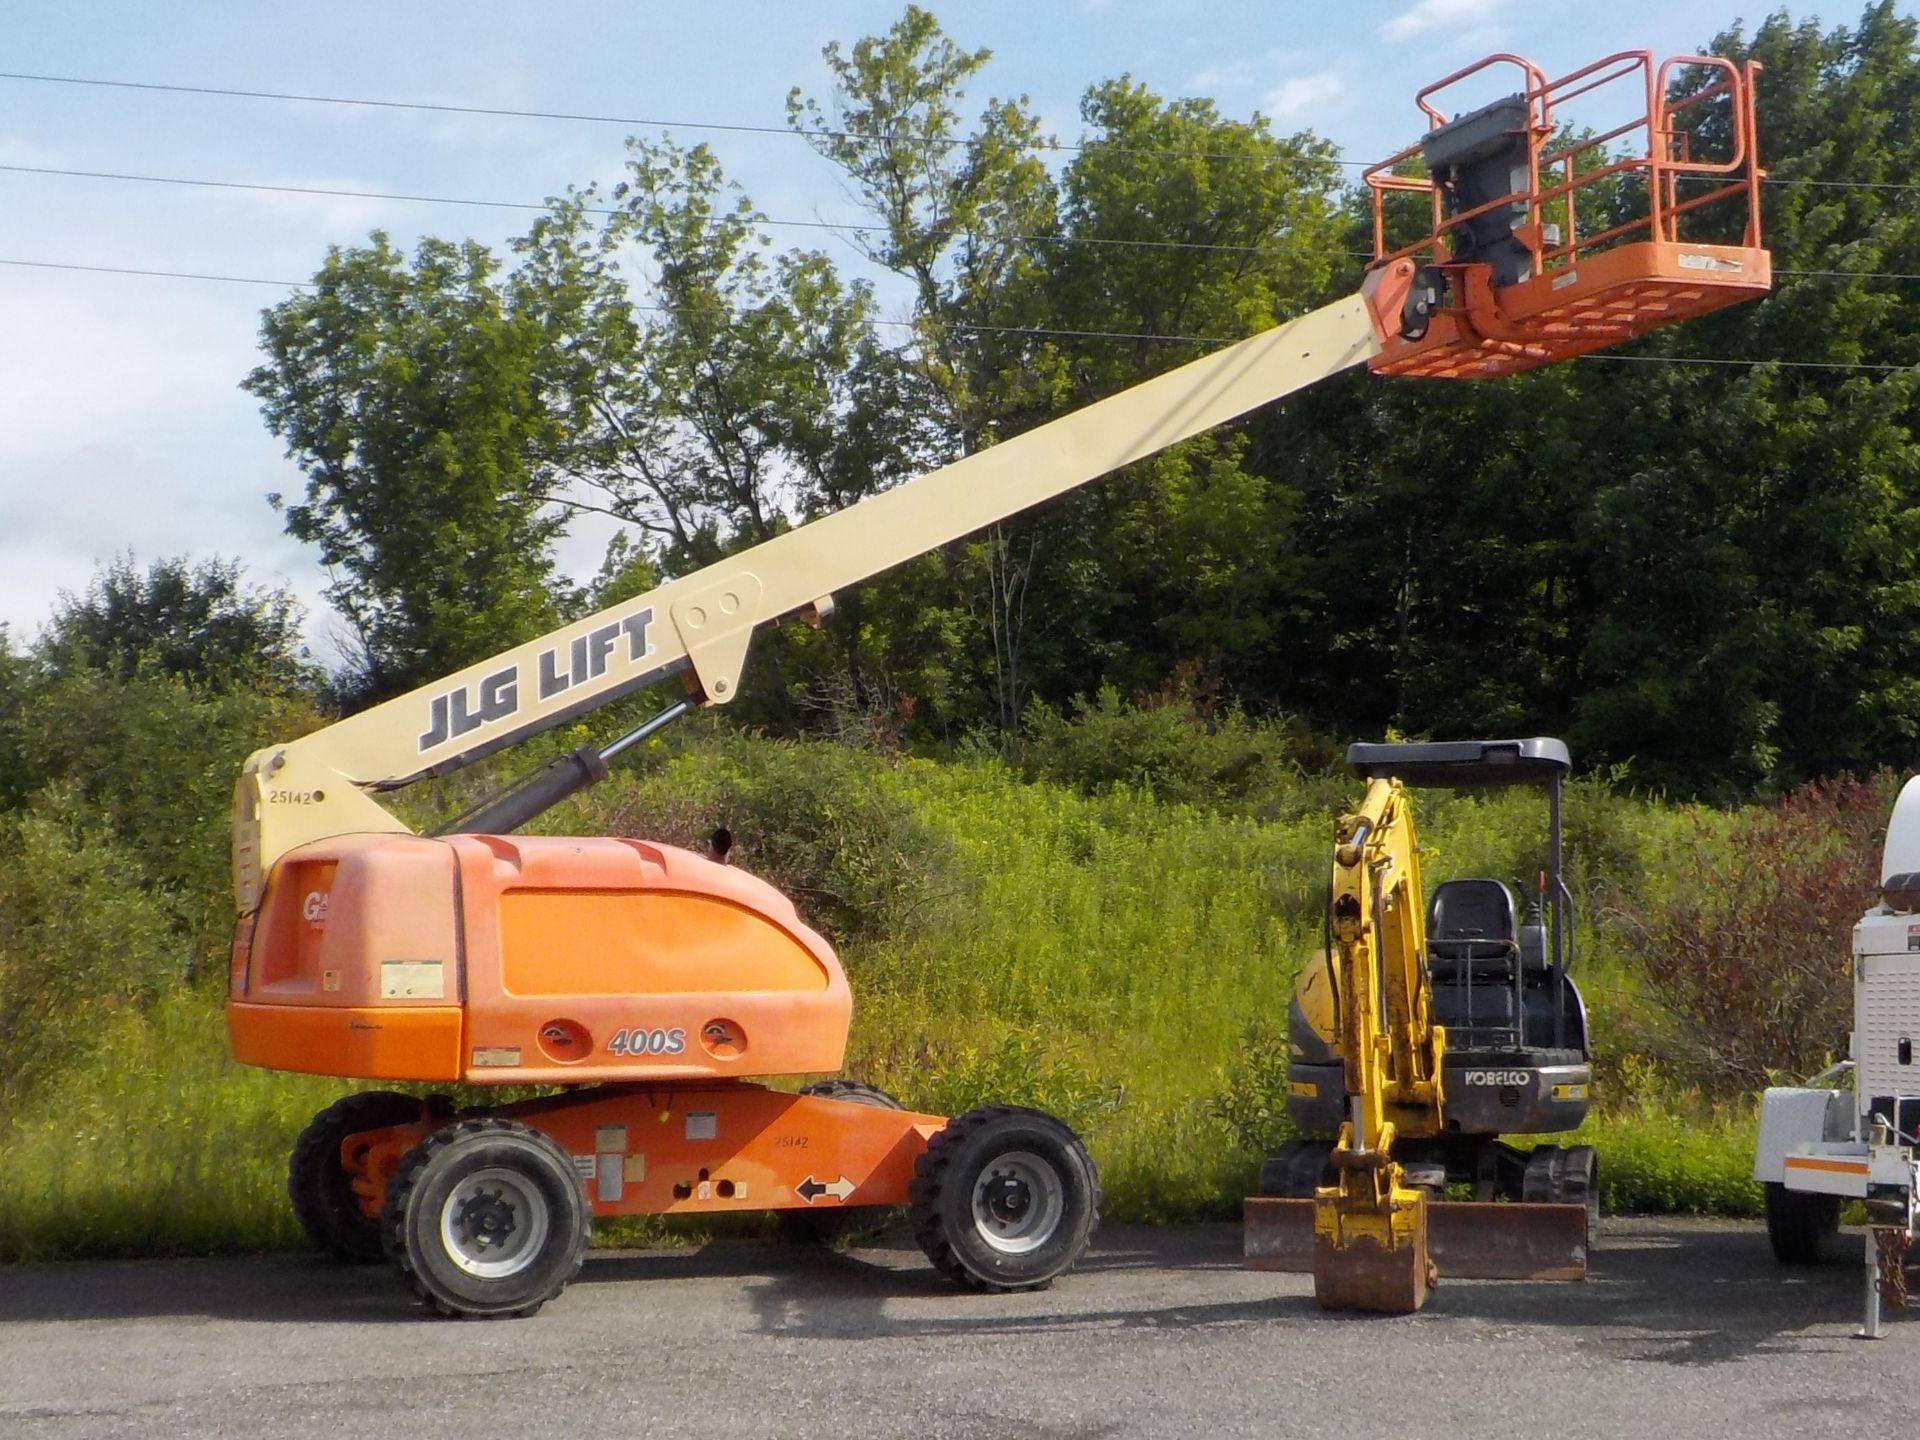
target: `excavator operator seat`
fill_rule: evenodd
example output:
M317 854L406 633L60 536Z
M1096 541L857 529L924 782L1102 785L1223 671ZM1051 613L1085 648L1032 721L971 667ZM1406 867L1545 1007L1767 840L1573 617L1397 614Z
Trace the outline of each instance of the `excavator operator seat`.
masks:
M1516 898L1507 885L1495 879L1461 879L1436 885L1429 902L1428 953L1434 1019L1449 1030L1450 1049L1516 1051L1522 1047L1527 1028L1526 987L1522 978L1528 967L1522 946L1523 928L1516 923Z
M1515 895L1504 883L1490 878L1447 881L1435 887L1430 902L1427 934L1430 964L1436 978L1470 974L1475 978L1511 975L1520 955Z

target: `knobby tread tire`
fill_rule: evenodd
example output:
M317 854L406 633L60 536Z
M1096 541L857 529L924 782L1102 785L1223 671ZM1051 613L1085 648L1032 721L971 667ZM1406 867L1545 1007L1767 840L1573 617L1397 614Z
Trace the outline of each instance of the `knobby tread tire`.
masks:
M404 1283L428 1311L465 1320L525 1318L536 1314L546 1302L558 1296L580 1272L591 1231L591 1207L570 1157L551 1139L529 1125L503 1118L484 1116L456 1121L430 1134L405 1157L391 1182L382 1214L381 1230L386 1253L396 1266ZM579 1221L564 1238L568 1251L545 1282L510 1308L479 1308L442 1295L420 1269L408 1243L412 1203L433 1166L451 1147L491 1135L530 1139L562 1161L579 1195Z
M1076 1263L1097 1231L1103 1196L1097 1169L1078 1136L1060 1120L1034 1108L993 1104L970 1111L949 1121L917 1159L914 1176L909 1186L909 1211L916 1240L934 1268L958 1285L980 1293L1009 1293L1044 1289ZM950 1190L958 1184L971 1192L974 1175L954 1173L970 1141L989 1128L1025 1121L1056 1129L1061 1142L1084 1170L1087 1182L1083 1216L1065 1215L1061 1223L1081 1230L1065 1262L1032 1279L1012 1279L984 1274L955 1250L950 1232L948 1200Z
M319 1112L303 1130L289 1156L287 1188L295 1218L315 1248L345 1263L378 1262L385 1253L381 1222L363 1215L339 1162L340 1146L347 1136L363 1130L376 1129L420 1119L426 1108L419 1099L393 1091L372 1091L347 1095Z
M1778 1262L1791 1265L1815 1265L1830 1259L1838 1238L1840 1197L1790 1190L1781 1182L1764 1182L1763 1189L1766 1226L1771 1248Z

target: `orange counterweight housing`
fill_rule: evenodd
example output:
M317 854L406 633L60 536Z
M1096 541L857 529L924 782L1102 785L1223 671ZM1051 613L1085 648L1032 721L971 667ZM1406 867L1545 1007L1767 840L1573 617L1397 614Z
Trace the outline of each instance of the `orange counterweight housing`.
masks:
M233 1054L244 1063L277 1069L390 1080L523 1084L709 1080L838 1070L842 1062L851 1010L850 992L837 957L777 890L749 874L674 847L631 839L351 834L289 850L272 869L257 914L241 921L234 938L227 1016Z

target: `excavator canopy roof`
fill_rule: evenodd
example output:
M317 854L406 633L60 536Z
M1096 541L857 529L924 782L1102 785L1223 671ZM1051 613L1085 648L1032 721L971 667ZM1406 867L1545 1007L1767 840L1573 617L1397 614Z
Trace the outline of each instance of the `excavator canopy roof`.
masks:
M1568 749L1559 738L1540 737L1520 739L1403 743L1353 743L1347 753L1347 763L1363 777L1387 776L1409 784L1459 788L1548 783L1568 773L1571 767Z

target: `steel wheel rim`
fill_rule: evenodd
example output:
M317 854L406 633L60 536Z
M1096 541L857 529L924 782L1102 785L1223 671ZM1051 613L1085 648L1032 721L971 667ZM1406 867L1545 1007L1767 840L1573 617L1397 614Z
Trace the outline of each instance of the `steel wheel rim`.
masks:
M1010 1151L998 1156L982 1169L972 1188L970 1208L976 1233L989 1248L1006 1255L1025 1255L1040 1248L1053 1238L1067 1207L1065 1185L1056 1168L1031 1151Z
M550 1228L549 1206L537 1186L526 1176L512 1169L496 1166L478 1170L457 1183L441 1207L439 1233L445 1253L460 1270L479 1279L498 1279L515 1275L533 1263L544 1247Z

